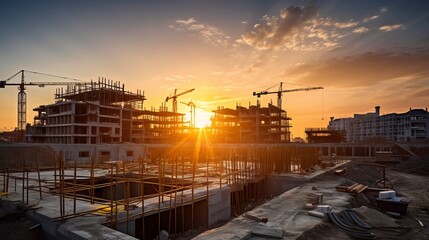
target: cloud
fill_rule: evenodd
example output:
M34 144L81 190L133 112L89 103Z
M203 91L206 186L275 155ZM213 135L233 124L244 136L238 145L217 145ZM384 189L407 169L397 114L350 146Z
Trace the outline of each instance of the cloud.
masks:
M271 16L265 15L262 19L262 23L258 23L254 25L252 30L243 34L238 41L244 44L255 47L256 49L261 50L284 47L288 43L293 42L300 38L299 33L302 32L302 27L306 25L316 14L316 10L314 6L310 5L311 6L297 7L292 6L281 10L278 16Z
M385 25L380 27L379 30L386 32L394 31L397 30L401 29L405 29L404 25L402 24L396 24L394 25Z
M373 15L373 16L366 18L363 19L364 24L365 23L368 22L372 20L374 20L380 17L378 16L380 15Z
M365 27L361 27L354 29L353 32L356 33L364 33L369 31L369 29Z
M158 76L153 77L152 80L163 83L165 83L159 87L165 89L171 90L177 88L181 88L184 84L188 84L193 81L196 77L196 76L189 74L185 75L171 75L162 77Z
M381 14L387 11L388 9L386 7L382 7L379 9L379 13L376 15L374 15L370 17L365 18L361 21L364 23L367 23L368 22L379 18Z
M352 21L344 22L337 22L333 23L334 26L341 29L354 27L354 26L358 25L358 22L351 20Z
M416 98L427 98L429 95L429 88L428 88L418 91L411 96L409 97Z
M400 81L404 82L415 81L423 79L429 79L429 52L412 53L406 52L396 54L380 52L375 53L371 52L358 55L348 56L341 58L336 58L325 60L321 60L291 68L284 74L295 79L301 83L310 85L321 84L327 87L358 87L373 86L381 82L396 81Z
M180 31L185 31L195 33L201 37L206 41L215 46L228 46L228 42L230 37L217 28L208 24L204 24L199 22L193 18L187 19L180 19L175 21L175 24L169 25L170 28Z
M260 22L255 24L252 29L242 35L236 42L250 46L257 50L282 50L311 51L325 49L331 49L341 46L340 40L353 33L363 33L369 30L366 26L357 27L361 24L360 20L337 21L330 18L323 18L318 15L316 8L312 5L302 7L296 7L292 6L285 9L281 10L278 16L269 16L265 15ZM350 31L351 28L355 28L354 30Z

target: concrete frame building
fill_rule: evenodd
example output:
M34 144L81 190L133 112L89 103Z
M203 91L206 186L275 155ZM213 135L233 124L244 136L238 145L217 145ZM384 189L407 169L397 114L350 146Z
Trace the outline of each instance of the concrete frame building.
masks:
M143 143L174 142L181 138L188 130L183 119L185 114L169 112L167 106L161 106L157 111L153 108L149 110L143 110L144 92L140 91L136 93L125 91L124 85L103 78L96 82L82 86L68 87L65 91L58 89L55 95L56 103L40 106L32 110L37 112L32 126L28 125L26 138L28 143L84 144L129 143Z
M391 113L383 115L380 115L380 107L376 106L374 112L363 114L354 114L354 118L341 118L337 119L331 118L328 128L333 130L344 131L348 142L356 142L363 141L369 138L384 138L391 141L400 142L423 142L429 140L429 112L425 109L411 109L407 112L403 113Z
M213 142L232 143L285 143L290 142L290 126L288 121L292 119L288 117L286 111L280 109L274 105L270 104L266 107L262 107L259 105L253 105L248 108L240 106L236 106L236 109L224 108L218 108L217 110L213 111L215 115L211 119L211 126L210 130Z

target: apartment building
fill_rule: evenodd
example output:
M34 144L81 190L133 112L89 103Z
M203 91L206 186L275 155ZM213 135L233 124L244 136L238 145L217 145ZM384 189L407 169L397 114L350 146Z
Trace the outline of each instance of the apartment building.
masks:
M376 106L374 112L363 114L354 114L354 117L336 119L332 117L327 128L334 130L345 131L347 142L358 142L370 138L381 137L391 141L402 142L421 142L429 140L429 114L427 109L411 109L407 112L403 113L392 113L381 115L379 106Z
M214 115L211 119L211 126L209 130L211 137L211 141L222 143L279 143L290 142L290 129L289 120L286 111L282 110L271 104L268 104L268 107L262 107L259 105L253 105L248 108L240 106L236 106L236 109L224 108L219 108L214 111Z

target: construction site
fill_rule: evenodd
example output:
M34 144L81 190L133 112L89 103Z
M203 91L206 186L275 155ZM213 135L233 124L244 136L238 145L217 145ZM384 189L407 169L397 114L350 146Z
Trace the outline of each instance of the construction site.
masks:
M1 194L0 233L8 239L257 239L265 238L290 239L427 239L429 235L428 225L429 193L425 184L429 171L429 148L427 143L403 144L387 141L368 141L353 143L332 143L316 142L309 144L291 143L289 117L282 107L282 94L287 92L317 90L322 87L291 89L284 89L281 82L278 91L254 92L254 96L277 94L277 105L269 104L264 108L259 102L247 108L237 105L235 109L219 107L215 110L209 127L195 128L195 103L186 103L191 109L190 120L177 110L178 97L196 90L173 91L158 108L145 109L143 102L147 99L143 91L129 92L122 83L102 78L92 82L50 83L25 82L23 70L20 78L18 98L18 132L21 143L0 143ZM55 103L34 107L36 114L32 124L27 124L25 85L68 85L55 91ZM379 199L384 193L394 191L398 198L383 205ZM1 82L0 87L13 86L8 80ZM172 102L172 111L168 110L167 101Z

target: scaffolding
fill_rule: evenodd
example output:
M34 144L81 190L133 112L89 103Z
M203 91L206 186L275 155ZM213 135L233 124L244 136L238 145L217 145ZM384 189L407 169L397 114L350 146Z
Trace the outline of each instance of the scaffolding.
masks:
M289 121L292 119L287 116L287 112L269 103L267 107L262 107L259 105L253 105L248 108L240 106L236 106L236 109L222 108L220 107L214 111L214 115L211 120L212 123L210 128L211 136L214 142L223 143L286 143L290 142L290 126Z
M307 170L319 163L320 148L295 145L251 145L211 144L205 141L194 143L185 142L177 145L142 145L145 149L145 157L129 161L107 161L99 156L92 156L90 162L84 164L68 159L68 153L61 151L51 156L50 160L39 159L35 156L29 159L24 155L11 155L3 154L0 167L4 192L20 192L22 202L28 205L36 205L47 196L57 196L59 214L50 220L64 222L70 219L88 215L101 215L105 217L104 225L142 239L153 239L163 229L174 235L209 227L209 206L208 201L214 189L229 189L230 193L231 216L240 214L258 205L270 197L268 190L268 176L273 173L294 173L305 174ZM94 206L83 211L81 205ZM136 227L133 233L129 233L132 223Z

